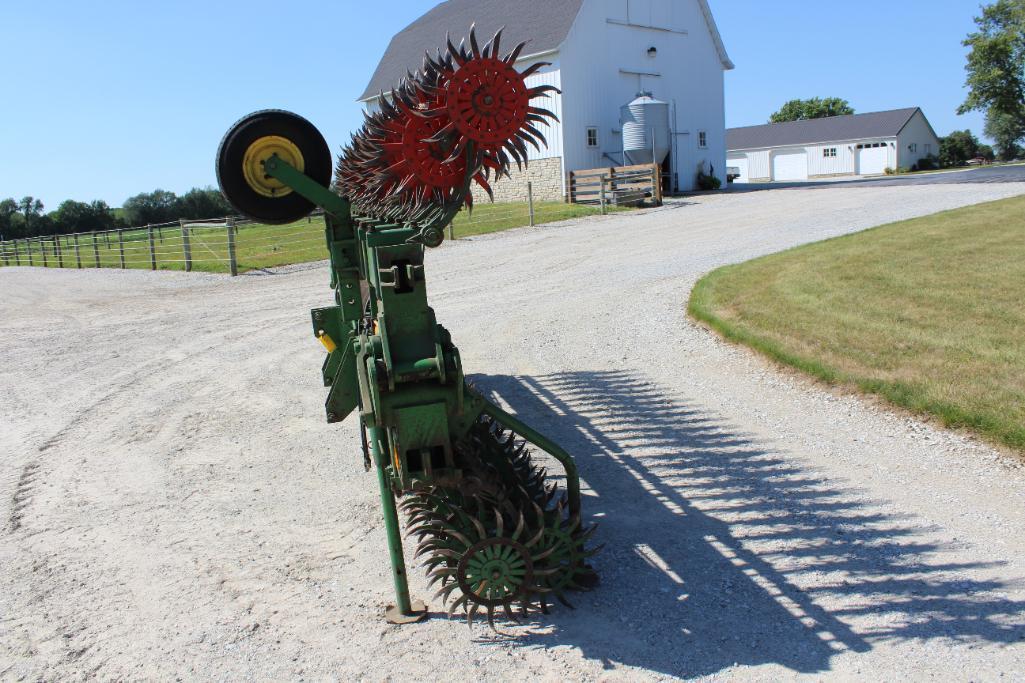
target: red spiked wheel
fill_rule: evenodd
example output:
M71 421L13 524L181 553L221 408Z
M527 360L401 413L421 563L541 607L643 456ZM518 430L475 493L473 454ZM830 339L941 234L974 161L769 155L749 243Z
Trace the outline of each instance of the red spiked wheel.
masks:
M448 161L449 152L440 144L425 141L436 135L445 124L443 120L436 118L424 118L417 116L409 116L402 135L402 157L406 164L405 172L413 174L419 182L418 185L424 185L446 192L459 189L463 185L466 172L466 158L461 155L454 160Z
M522 75L509 64L499 59L485 57L470 60L457 70L446 87L448 113L459 132L468 139L487 149L500 148L517 134L525 124L530 110L531 94Z

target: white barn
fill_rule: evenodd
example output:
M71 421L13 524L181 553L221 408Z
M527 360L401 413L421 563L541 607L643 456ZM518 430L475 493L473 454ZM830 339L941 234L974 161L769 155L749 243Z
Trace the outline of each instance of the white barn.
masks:
M479 38L486 42L497 29L504 27L503 44L507 49L523 40L530 40L517 66L520 70L539 60L552 64L530 78L528 85L551 84L564 91L541 104L559 115L560 123L543 130L549 143L540 153L531 149L529 170L496 184L496 200L522 198L528 178L533 181L535 194L546 199L564 198L567 171L624 165L623 138L619 109L644 91L669 104L669 154L663 165L675 190L693 190L699 166L725 180L726 151L724 97L724 72L733 68L706 0L450 0L443 2L394 36L359 102L372 111L381 92L388 92L407 70L420 66L425 51L440 47L448 33L457 42L475 22Z
M727 133L728 166L736 169L737 182L796 181L850 175L881 175L888 169L913 168L925 157L938 155L940 141L921 109L917 107L888 111L729 129Z

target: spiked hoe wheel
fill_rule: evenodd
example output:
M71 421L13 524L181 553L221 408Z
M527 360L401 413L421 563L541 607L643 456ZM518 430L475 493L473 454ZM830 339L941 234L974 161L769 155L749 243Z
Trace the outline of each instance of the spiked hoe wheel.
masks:
M336 186L363 213L388 220L430 223L442 228L463 205L472 207L471 184L475 183L491 195L490 178L507 175L513 161L521 168L527 161L528 145L540 150L546 139L537 127L557 119L551 111L531 105L531 101L559 91L553 86L528 87L526 78L549 64L540 62L520 73L513 67L525 44L500 57L501 30L481 49L472 28L468 45L448 45L448 53L425 57L421 70L411 75L388 94L380 94L381 111L367 116L364 126L353 138L338 164Z
M353 412L360 414L365 464L377 474L396 600L385 612L389 623L411 623L427 617L426 605L409 597L396 497L407 517L407 534L417 540L416 554L450 615L485 616L493 629L499 613L511 619L544 611L556 600L568 605L567 591L590 589L598 579L587 560L598 550L587 547L595 528L582 522L580 484L574 459L553 442L494 405L465 381L457 348L427 303L424 250L442 244L445 228L462 208L473 209L473 184L492 194L490 182L527 163L528 149L547 144L539 128L556 119L554 113L533 104L558 89L551 86L530 87L526 81L546 63L516 70L523 42L503 56L500 31L481 48L472 28L467 42L426 56L420 68L379 98L380 110L368 115L338 161L331 188L332 158L322 135L303 117L277 110L259 111L235 123L221 142L215 166L222 191L236 210L266 224L288 223L304 217L316 206L323 207L335 305L312 311L313 332L329 352L321 373L329 392L325 407L329 423L340 422ZM547 480L547 472L533 462L526 441L553 456L565 471L565 494Z
M493 629L496 610L501 607L509 618L517 619L512 606L519 605L523 615L536 611L547 612L550 597L571 607L565 593L570 590L590 590L598 578L586 561L599 550L585 548L596 527L583 528L578 515L569 515L564 500L555 486L545 486L546 472L534 465L524 443L490 417L480 418L458 448L466 478L456 487L421 485L402 505L409 518L408 533L419 541L415 557L426 557L424 564L432 583L442 582L436 597L448 603L450 617L462 609L469 623L483 609Z

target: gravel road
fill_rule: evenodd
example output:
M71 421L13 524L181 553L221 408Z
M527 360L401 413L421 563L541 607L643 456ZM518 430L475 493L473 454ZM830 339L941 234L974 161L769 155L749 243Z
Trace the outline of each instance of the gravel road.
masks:
M774 190L694 198L645 213L596 219L451 243L428 255L430 300L462 349L464 364L480 386L576 454L586 486L585 509L599 524L601 586L548 616L502 628L506 635L438 617L416 626L388 627L379 616L392 591L374 477L363 472L356 422L330 427L322 421L321 350L308 330L308 309L330 301L324 263L241 277L140 272L0 269L0 679L238 679L633 680L683 677L772 681L797 678L990 680L1025 676L1025 471L1019 461L968 438L813 385L719 339L684 316L688 290L700 275L717 266L886 222L1025 192L1025 183ZM429 597L420 571L410 578L414 596Z

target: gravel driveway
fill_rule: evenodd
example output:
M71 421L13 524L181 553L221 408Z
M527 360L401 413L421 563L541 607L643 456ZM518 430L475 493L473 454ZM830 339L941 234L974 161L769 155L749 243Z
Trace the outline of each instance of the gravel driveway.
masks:
M379 614L392 592L374 477L363 472L356 423L324 425L319 369L323 353L308 330L308 309L330 301L325 264L241 277L110 271L0 269L0 679L137 678L269 679L610 680L708 676L718 679L860 678L869 680L1021 678L1025 670L1025 472L1015 457L780 371L688 321L684 312L689 288L700 275L717 266L878 224L1025 192L1025 183L781 190L700 197L649 212L518 231L446 245L428 256L430 299L480 385L576 455L586 486L585 509L599 524L601 587L522 626L504 625L505 637L442 618L403 628L388 627ZM410 578L414 595L429 598L421 571Z

